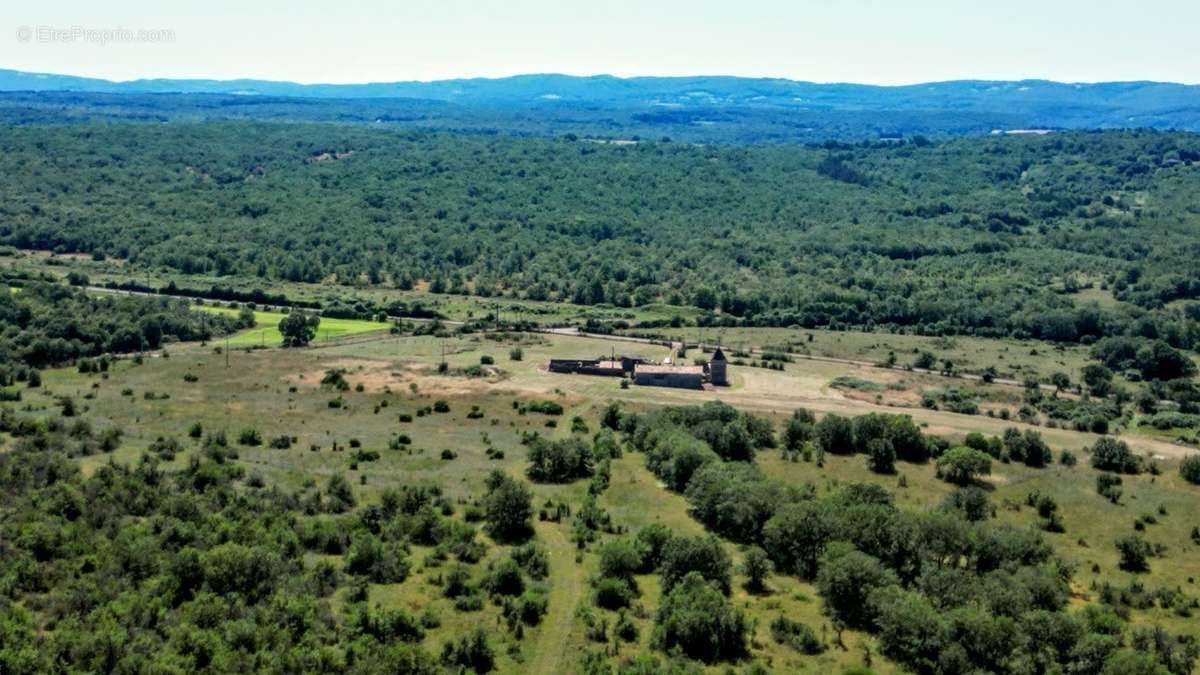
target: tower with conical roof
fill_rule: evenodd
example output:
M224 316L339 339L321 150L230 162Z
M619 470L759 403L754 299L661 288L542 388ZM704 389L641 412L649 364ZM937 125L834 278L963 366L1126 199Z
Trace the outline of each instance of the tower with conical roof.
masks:
M728 386L727 371L727 360L721 348L718 345L709 362L709 368L710 382L715 385L722 386Z

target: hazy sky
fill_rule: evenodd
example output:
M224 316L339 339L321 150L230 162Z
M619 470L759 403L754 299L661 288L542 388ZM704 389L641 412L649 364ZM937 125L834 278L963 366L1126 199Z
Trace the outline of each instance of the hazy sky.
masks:
M0 67L121 79L148 77L262 78L312 82L356 82L506 75L535 72L631 75L721 74L889 84L965 78L1010 79L1035 78L1076 81L1148 79L1200 83L1200 0L1143 0L1135 3L1104 0L893 0L700 0L576 2L571 0L464 1L460 0L327 0L323 2L264 0L164 0L6 1L0 11ZM166 36L137 37L137 30L169 30ZM124 37L98 32L126 28Z

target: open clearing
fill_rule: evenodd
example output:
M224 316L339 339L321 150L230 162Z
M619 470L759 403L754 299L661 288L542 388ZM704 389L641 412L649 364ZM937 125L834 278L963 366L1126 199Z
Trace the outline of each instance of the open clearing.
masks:
M256 325L230 336L228 343L231 347L256 346L279 346L283 340L278 325L286 315L280 312L264 311L254 311ZM388 330L391 324L371 321L322 317L314 342L325 342L360 334ZM236 316L239 311L231 308L201 305L196 309L212 313Z

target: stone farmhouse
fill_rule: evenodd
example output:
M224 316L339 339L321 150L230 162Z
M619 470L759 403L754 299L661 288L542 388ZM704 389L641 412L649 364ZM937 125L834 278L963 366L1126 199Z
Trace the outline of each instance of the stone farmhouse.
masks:
M702 389L706 383L718 386L728 386L727 360L722 350L718 347L706 365L689 365L655 364L641 358L624 356L607 359L552 359L548 365L549 372L618 377L628 376L636 385Z

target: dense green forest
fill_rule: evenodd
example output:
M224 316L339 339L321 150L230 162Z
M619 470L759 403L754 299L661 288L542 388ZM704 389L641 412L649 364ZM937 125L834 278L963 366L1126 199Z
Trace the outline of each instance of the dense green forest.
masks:
M52 283L34 282L12 289L0 284L0 367L5 385L11 384L10 368L23 373L27 369L69 364L81 359L157 349L172 341L201 341L230 332L236 327L234 318L191 311L189 303L172 299L129 296L94 296L76 288Z
M356 127L222 123L217 124L99 125L11 128L0 133L3 204L0 208L0 244L107 256L194 273L407 287L426 282L432 290L628 306L663 300L713 311L701 321L752 325L861 326L943 333L1028 336L1068 342L1129 333L1192 348L1200 338L1199 213L1193 198L1200 186L1200 137L1177 132L1080 132L1038 136L801 147L701 147L663 141L614 146L568 137L551 140L389 133Z

